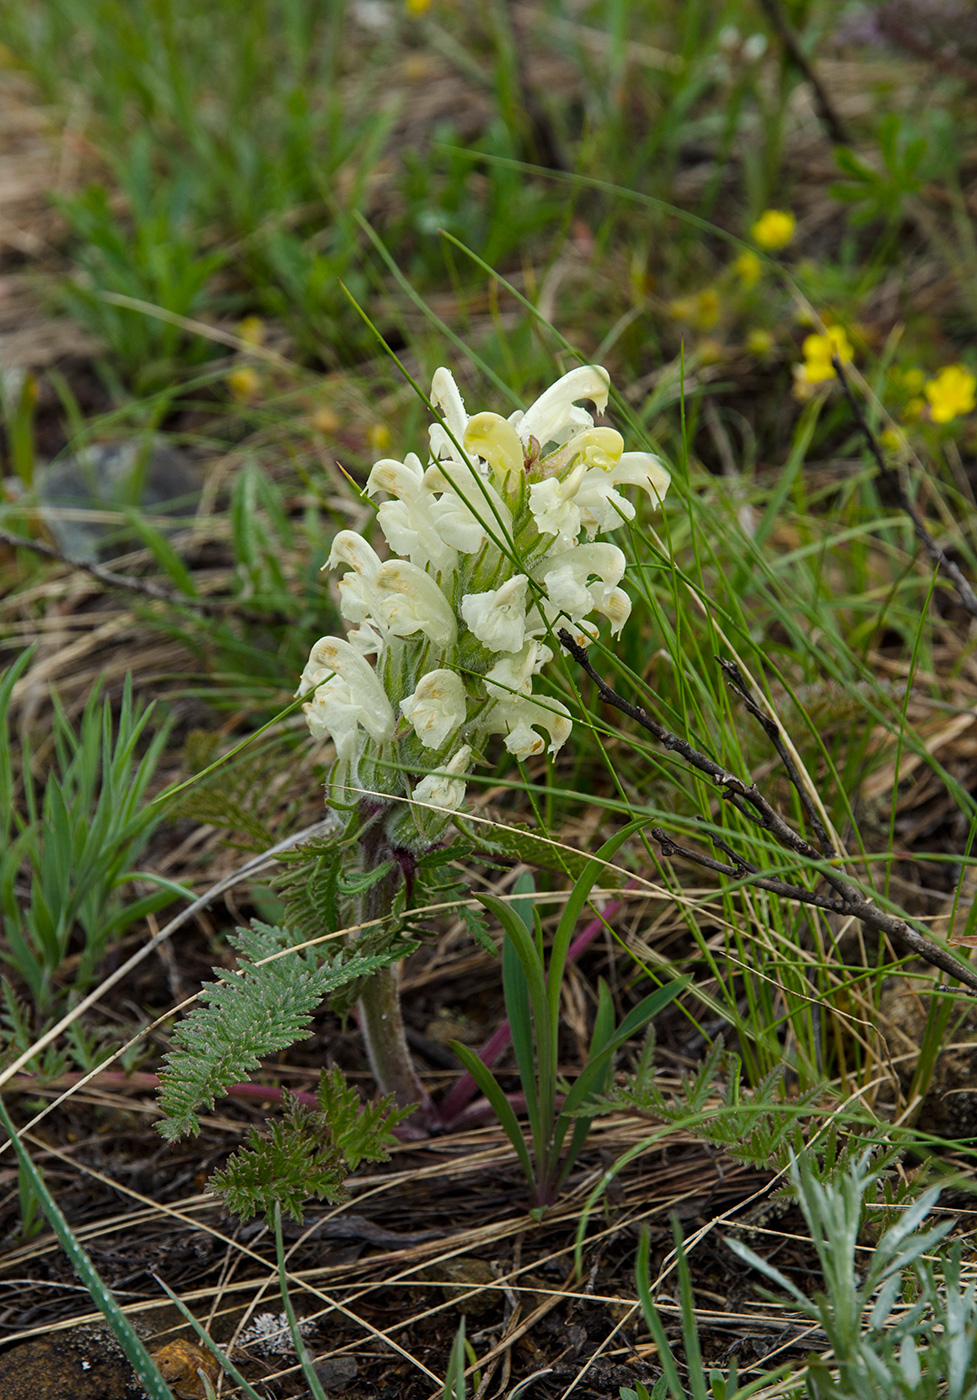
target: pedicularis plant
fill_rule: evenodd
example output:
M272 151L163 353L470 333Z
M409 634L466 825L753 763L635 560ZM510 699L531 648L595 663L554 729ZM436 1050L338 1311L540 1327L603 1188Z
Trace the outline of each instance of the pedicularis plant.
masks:
M503 735L506 750L519 759L561 749L573 726L562 702L534 694L534 679L552 657L553 627L569 627L581 646L597 634L596 616L607 617L615 634L629 617L631 601L620 585L628 561L620 547L594 538L636 514L620 488L637 485L659 503L670 477L654 456L628 451L616 430L597 426L581 400L606 408L610 378L600 366L584 366L564 375L528 409L505 418L487 411L469 418L454 378L444 367L434 374L431 401L440 418L430 429L430 459L426 467L415 454L376 462L366 484L370 496L384 493L377 520L392 554L383 562L364 537L344 529L334 542L327 566L348 566L339 587L341 614L353 625L346 638L324 637L314 644L298 693L312 693L304 708L313 737L333 740L337 756L328 780L328 802L354 812L361 870L387 872L363 893L359 922L368 923L391 911L398 883L410 886L420 856L435 847L465 796L467 776L484 757L490 736ZM400 1010L394 964L368 978L359 997L361 1023L375 1077L384 1092L427 1109L427 1096L411 1065Z
M341 1012L356 1004L376 1081L386 1100L353 1124L342 1086L326 1075L313 1104L286 1099L285 1123L226 1167L217 1183L234 1210L298 1208L302 1189L336 1195L338 1157L312 1140L318 1131L346 1161L382 1152L384 1135L412 1104L417 1128L440 1124L409 1056L399 1000L397 964L411 948L425 904L459 898L466 888L443 874L447 865L472 849L461 839L445 842L446 829L464 803L467 777L487 759L493 735L518 759L559 751L572 730L566 705L536 690L536 679L555 653L554 628L567 628L582 646L596 635L601 616L618 633L630 615L630 599L620 586L628 561L619 546L594 538L636 515L622 489L637 486L659 504L670 477L654 456L626 451L619 432L596 424L584 401L604 411L610 386L606 370L592 365L567 373L524 413L468 415L452 374L440 368L433 378L429 461L383 459L372 467L366 490L385 497L376 514L389 551L384 560L362 535L344 529L335 538L327 567L346 566L338 587L348 635L316 641L298 687L312 736L335 747L325 796L337 820L331 833L283 857L289 866L279 882L286 913L281 928L254 923L234 938L241 966L201 992L201 1004L177 1029L162 1079L163 1135L200 1131L196 1112L268 1056L298 1040L324 996Z

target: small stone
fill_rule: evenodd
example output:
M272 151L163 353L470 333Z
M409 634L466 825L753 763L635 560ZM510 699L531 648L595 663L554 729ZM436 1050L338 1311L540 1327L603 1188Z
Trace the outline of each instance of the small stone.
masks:
M92 444L39 470L36 484L41 516L60 550L68 557L92 564L139 546L139 537L126 528L124 519L112 522L97 516L136 509L148 515L191 516L195 510L200 486L197 472L185 454L169 444L161 434L108 444ZM90 512L94 518L74 518L81 512Z

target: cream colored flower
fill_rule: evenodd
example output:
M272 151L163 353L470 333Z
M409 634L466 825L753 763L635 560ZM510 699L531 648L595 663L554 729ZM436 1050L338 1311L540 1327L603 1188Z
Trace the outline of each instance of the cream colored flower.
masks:
M467 773L471 765L472 753L470 746L464 745L452 758L441 773L427 775L415 786L412 797L415 802L453 811L458 809L464 800L467 785L459 776Z
M589 412L577 406L577 400L588 399L594 402L600 414L606 406L609 392L610 378L606 370L599 366L581 366L565 375L542 394L524 414L514 414L511 419L522 442L527 445L531 436L544 449L551 443L562 443L577 432L593 425L593 419Z
M631 614L632 604L629 595L622 589L618 587L604 589L597 585L593 585L592 592L598 592L594 599L594 610L607 617L610 622L612 635L618 635Z
M575 622L591 612L608 590L613 588L619 583L625 572L626 559L622 550L609 542L581 545L549 557L537 570L554 610L564 613ZM596 591L590 582L597 578Z
M456 640L457 626L453 610L436 582L420 568L404 560L392 559L382 564L377 572L375 584L380 614L385 625L396 637L408 637L419 631L440 647L452 646Z
M457 673L446 669L436 669L422 676L413 693L400 702L401 711L424 746L433 749L441 749L449 736L465 721L467 708L463 683Z
M508 421L495 413L483 412L470 419L466 427L463 443L467 453L476 455L489 464L495 479L510 490L523 472L525 458L523 444L514 426Z
M302 706L313 737L322 740L330 733L340 757L351 757L358 745L357 730L361 727L378 743L389 740L394 733L395 715L380 680L365 658L346 641L332 637L323 637L314 644L296 693L302 695L315 687L313 698Z
M504 583L499 589L470 594L462 600L461 613L473 634L492 652L517 652L523 647L526 627L526 595L529 581L525 575L516 575Z
M631 452L622 454L618 462L605 471L598 468L588 470L577 494L576 501L584 527L590 539L599 531L614 529L624 521L631 521L636 513L634 504L615 489L620 486L636 486L646 491L654 505L660 505L670 485L670 475L654 455L641 452Z
M378 510L378 521L389 544L398 554L409 557L412 563L422 569L429 561L438 570L452 570L457 559L454 550L447 544L435 525L436 497L426 484L425 471L416 455L411 452L402 463L394 459L382 459L373 466L367 481L368 494L383 490L396 499L383 501Z
M342 530L335 537L327 563L324 567L334 568L340 563L347 563L353 569L339 581L340 608L343 618L356 623L375 623L377 619L377 606L375 588L375 578L380 565L379 557L365 539L354 531Z
M509 699L497 701L487 717L486 726L488 732L505 734L505 748L517 758L525 759L542 753L545 748L551 755L555 755L572 732L572 721L563 702L547 698L544 703L531 699ZM540 728L550 736L548 747L539 733Z
M453 376L449 370L443 367L435 371L432 382L431 403L444 420L429 427L429 439L432 456L436 460L452 459L461 460L462 444L468 418L462 397Z
M472 470L467 464L453 461L428 468L425 479L429 490L439 493L433 512L434 525L444 541L453 548L468 554L477 552L490 534L497 543L511 541L512 525L511 512L489 480L477 470Z
M539 533L554 535L562 548L569 548L575 543L581 528L581 516L575 498L584 478L586 467L581 463L565 478L550 477L543 481L531 484L529 491L531 511Z
M518 653L503 655L485 675L484 679L489 697L502 700L531 696L532 678L552 656L552 649L536 639L530 639Z

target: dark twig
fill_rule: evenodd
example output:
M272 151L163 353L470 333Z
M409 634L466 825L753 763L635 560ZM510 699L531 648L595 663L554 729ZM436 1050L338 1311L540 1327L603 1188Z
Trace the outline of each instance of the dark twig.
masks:
M960 981L972 992L977 994L977 972L910 926L905 920L884 911L863 896L839 871L826 865L832 858L809 843L782 818L755 787L726 769L660 724L641 707L624 700L596 673L586 651L564 629L558 633L561 643L596 684L604 700L631 717L668 749L679 754L696 770L711 778L736 809L802 860L817 863L817 873L830 883L835 893L831 897L814 893L809 888L753 873L739 856L725 848L735 862L729 866L690 848L680 846L659 827L651 833L659 842L664 856L678 855L718 874L740 880L791 900L855 919L890 937L897 945ZM787 769L795 786L798 776L792 762Z
M752 696L738 665L734 662L716 657L718 663L730 679L731 686L741 698L749 712L761 726L781 760L792 784L798 793L824 855L831 860L837 857L837 852L825 829L816 805L797 771L793 758L784 742L780 727L774 719L761 709Z
M840 358L834 355L832 362L848 402L884 480L897 496L901 507L911 519L917 537L935 564L953 583L964 607L972 617L977 618L977 594L957 564L951 560L927 528L917 508L904 489L898 473L891 468L886 461L878 438L868 423L860 403L853 391Z
M850 145L845 128L816 72L804 52L797 34L778 0L760 0L760 4L778 35L785 49L812 89L819 116L833 144L845 146Z
M73 569L86 573L105 588L135 594L172 605L183 605L211 615L236 614L245 620L264 623L287 620L284 614L262 614L243 607L235 599L210 599L177 593L146 580L134 578L114 572L98 564L70 557L43 541L21 536L0 527L0 543L16 549L24 549Z

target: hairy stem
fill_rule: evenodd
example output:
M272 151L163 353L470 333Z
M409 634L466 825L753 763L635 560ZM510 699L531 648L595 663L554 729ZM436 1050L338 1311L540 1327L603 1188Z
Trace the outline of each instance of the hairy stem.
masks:
M399 965L393 963L373 974L364 986L359 1003L360 1024L373 1073L382 1094L394 1094L398 1105L418 1104L425 1116L431 1108L430 1100L415 1070L407 1043L399 996Z
M359 1021L372 1071L381 1094L393 1094L398 1105L418 1104L420 1118L429 1119L433 1112L431 1101L415 1070L407 1042L399 994L399 964L392 964L373 974L364 985L358 1005ZM397 885L402 874L395 863L386 876L367 890L362 899L361 922L379 921L390 914ZM360 841L363 868L367 870L376 868L391 857L380 823L374 823L366 828Z

